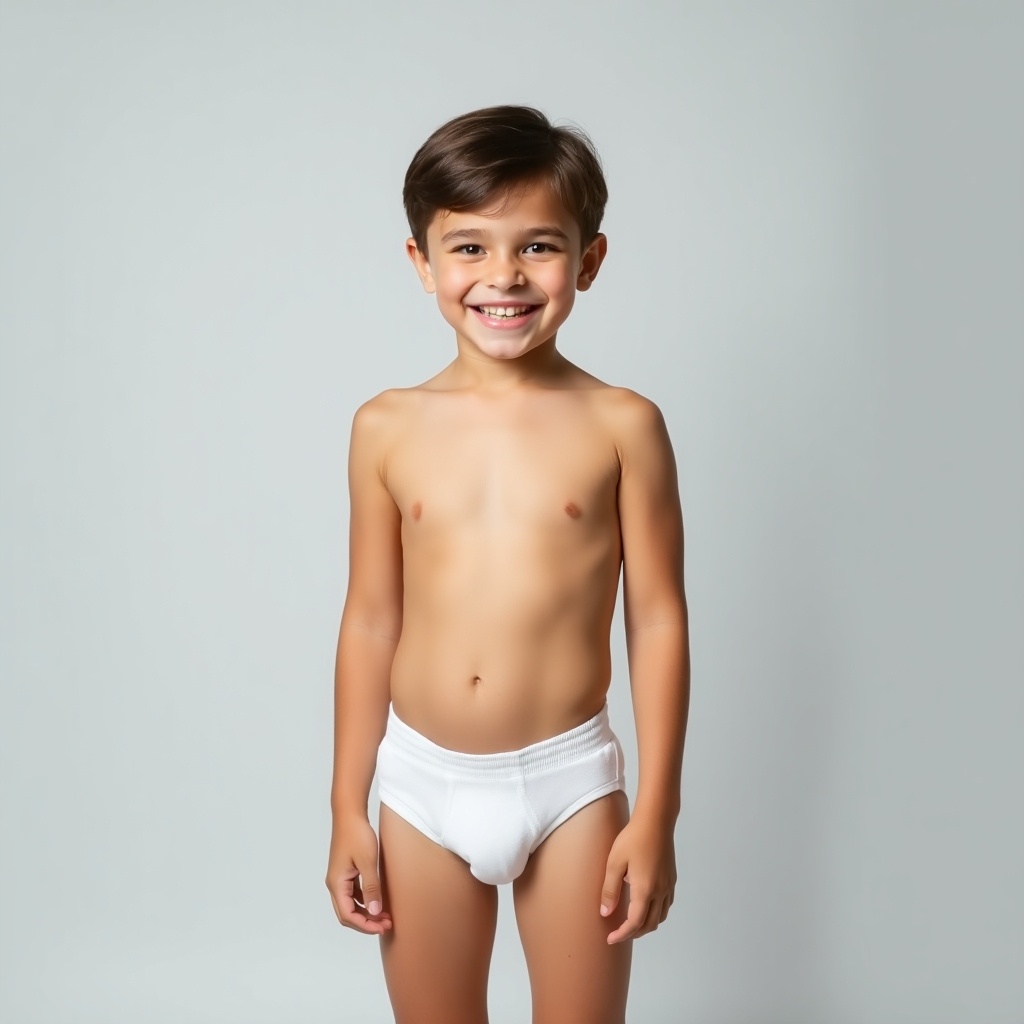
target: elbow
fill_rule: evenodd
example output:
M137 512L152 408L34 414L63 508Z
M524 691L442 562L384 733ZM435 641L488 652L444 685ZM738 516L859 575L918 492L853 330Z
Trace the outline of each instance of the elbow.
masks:
M402 626L402 618L400 613L379 611L375 612L369 609L359 609L346 607L342 616L340 632L340 638L359 636L396 646L398 642Z

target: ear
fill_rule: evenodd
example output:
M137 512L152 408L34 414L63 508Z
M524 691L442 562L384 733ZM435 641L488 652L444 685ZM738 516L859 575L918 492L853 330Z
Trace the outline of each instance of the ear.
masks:
M599 233L590 244L582 256L576 284L577 290L582 291L588 290L596 277L607 253L607 237L603 234Z
M426 292L435 293L435 284L432 272L425 252L420 250L414 238L409 237L406 242L406 251L420 278Z

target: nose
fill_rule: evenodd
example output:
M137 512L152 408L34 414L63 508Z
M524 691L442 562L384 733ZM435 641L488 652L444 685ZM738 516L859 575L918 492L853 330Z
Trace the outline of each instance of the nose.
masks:
M507 255L496 254L490 262L488 276L489 282L493 287L504 290L516 285L521 285L525 283L525 278L518 263L514 258Z

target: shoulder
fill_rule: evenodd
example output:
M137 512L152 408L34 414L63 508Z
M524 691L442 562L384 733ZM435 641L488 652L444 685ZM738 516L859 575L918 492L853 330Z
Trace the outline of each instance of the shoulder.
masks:
M658 405L650 399L628 388L607 385L594 391L594 407L614 441L622 459L625 454L639 446L644 446L667 436L664 418Z
M389 388L367 400L357 407L353 419L363 425L377 425L398 415L408 406L411 395L415 393L416 388Z
M595 398L605 415L622 426L629 427L652 423L662 419L660 409L652 400L629 388L609 385L595 390Z
M674 454L663 414L655 402L631 389L623 387L606 386L595 391L595 408L615 448L622 480L636 476L643 479L671 475L674 471Z
M392 388L384 391L364 402L355 410L352 420L349 454L350 472L357 475L362 472L369 473L371 469L382 479L386 479L389 454L404 431L410 416L410 392L414 389Z
M353 416L352 425L353 439L364 440L387 437L399 430L418 404L419 396L417 388L392 388L381 392L358 406Z

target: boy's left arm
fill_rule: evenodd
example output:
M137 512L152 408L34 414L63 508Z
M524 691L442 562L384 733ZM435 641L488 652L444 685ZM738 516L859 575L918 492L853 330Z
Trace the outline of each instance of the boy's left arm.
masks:
M608 936L609 943L637 937L657 928L667 917L676 882L674 827L680 808L682 758L689 706L690 672L687 611L683 580L683 528L674 455L663 417L656 405L629 391L617 410L616 429L621 467L618 500L623 559L624 612L629 671L639 754L638 791L630 822L618 836L610 851L602 895L601 913L606 916L617 906L623 880L629 884L629 906L626 921Z

